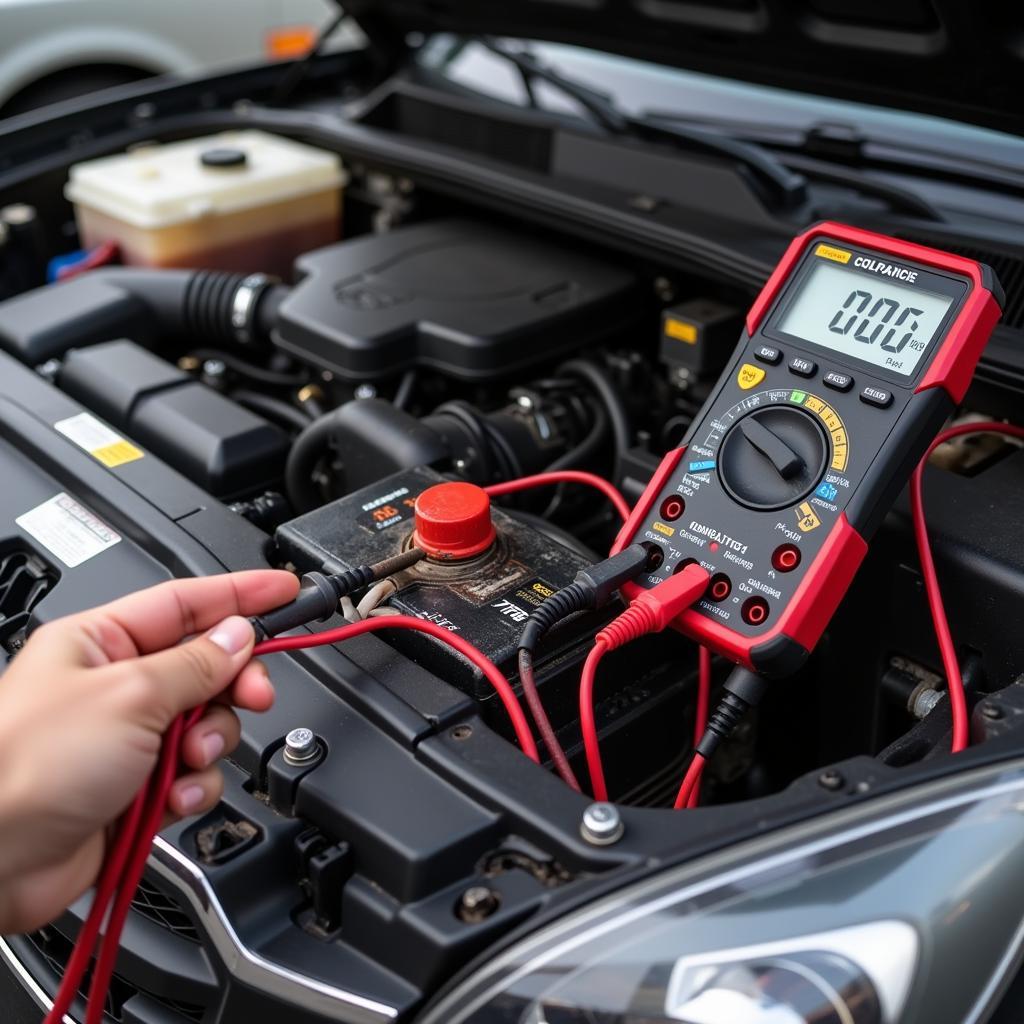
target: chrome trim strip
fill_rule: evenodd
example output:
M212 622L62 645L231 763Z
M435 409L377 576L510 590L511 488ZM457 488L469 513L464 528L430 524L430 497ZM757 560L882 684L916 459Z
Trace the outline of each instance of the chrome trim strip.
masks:
M2 936L0 938L0 957L11 969L17 976L32 998L45 1014L52 1009L53 1001L38 984L18 958L14 951ZM79 1024L73 1018L66 1014L62 1017L64 1024Z
M264 958L247 947L236 933L203 872L187 857L161 837L157 835L148 864L189 901L211 943L232 976L261 992L287 1001L345 1024L385 1024L398 1018L398 1009L305 976Z

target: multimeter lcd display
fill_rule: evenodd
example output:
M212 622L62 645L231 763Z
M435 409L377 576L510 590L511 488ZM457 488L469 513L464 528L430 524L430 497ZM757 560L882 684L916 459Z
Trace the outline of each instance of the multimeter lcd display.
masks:
M897 281L885 279L821 259L807 276L777 325L777 329L798 338L905 376L913 374L953 301L952 297L909 287Z

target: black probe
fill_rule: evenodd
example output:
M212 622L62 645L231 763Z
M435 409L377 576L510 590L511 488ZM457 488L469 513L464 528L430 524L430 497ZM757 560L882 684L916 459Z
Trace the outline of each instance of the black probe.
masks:
M250 619L258 643L267 638L315 621L324 621L334 614L341 599L375 582L414 565L425 557L425 552L415 547L374 564L357 566L332 575L314 571L303 574L298 595L292 602Z
M653 544L635 543L614 556L580 570L572 583L545 599L529 618L518 642L518 667L521 686L528 705L558 775L574 790L581 791L566 754L549 719L538 691L533 666L533 655L538 644L549 631L569 616L582 611L600 608L608 603L622 584L651 569L656 555Z
M648 543L634 543L615 555L579 571L572 583L547 598L531 614L521 634L518 647L532 654L540 640L558 623L576 612L600 608L608 603L622 584L653 568L660 549Z

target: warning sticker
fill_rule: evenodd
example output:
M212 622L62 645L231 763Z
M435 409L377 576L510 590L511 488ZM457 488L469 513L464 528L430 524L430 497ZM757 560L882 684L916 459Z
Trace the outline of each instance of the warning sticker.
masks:
M821 257L841 263L848 263L853 253L836 247L821 243L815 248L815 255Z
M144 456L144 452L115 432L89 413L82 413L75 416L56 422L54 428L107 467L111 468L140 459Z
M121 537L88 509L63 492L16 518L16 523L49 552L71 569L121 541Z

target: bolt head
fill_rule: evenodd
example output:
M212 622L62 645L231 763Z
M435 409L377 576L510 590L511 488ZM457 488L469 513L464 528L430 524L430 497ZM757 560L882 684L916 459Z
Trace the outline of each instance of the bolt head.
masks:
M500 898L495 891L485 886L479 885L471 887L464 891L459 901L458 914L463 921L473 923L481 921L495 912L500 904Z
M293 764L300 764L310 761L318 755L319 749L315 734L310 728L299 727L292 730L286 735L284 753L285 760Z
M218 377L223 376L226 372L227 367L223 361L219 359L206 359L202 365L202 371L205 376L212 377Z
M1003 712L1000 706L987 702L982 705L982 715L989 720L1000 720L1003 716Z
M375 386L369 383L362 383L357 386L354 393L356 399L364 400L374 398L377 394L377 390Z
M834 769L828 769L819 775L818 783L824 788L834 791L839 789L846 783L841 773Z
M61 370L61 361L55 358L50 358L37 367L37 374L52 382L56 380Z
M607 802L596 802L589 805L584 812L581 823L580 830L584 839L593 845L609 845L618 841L623 835L625 827L620 813L615 805Z

